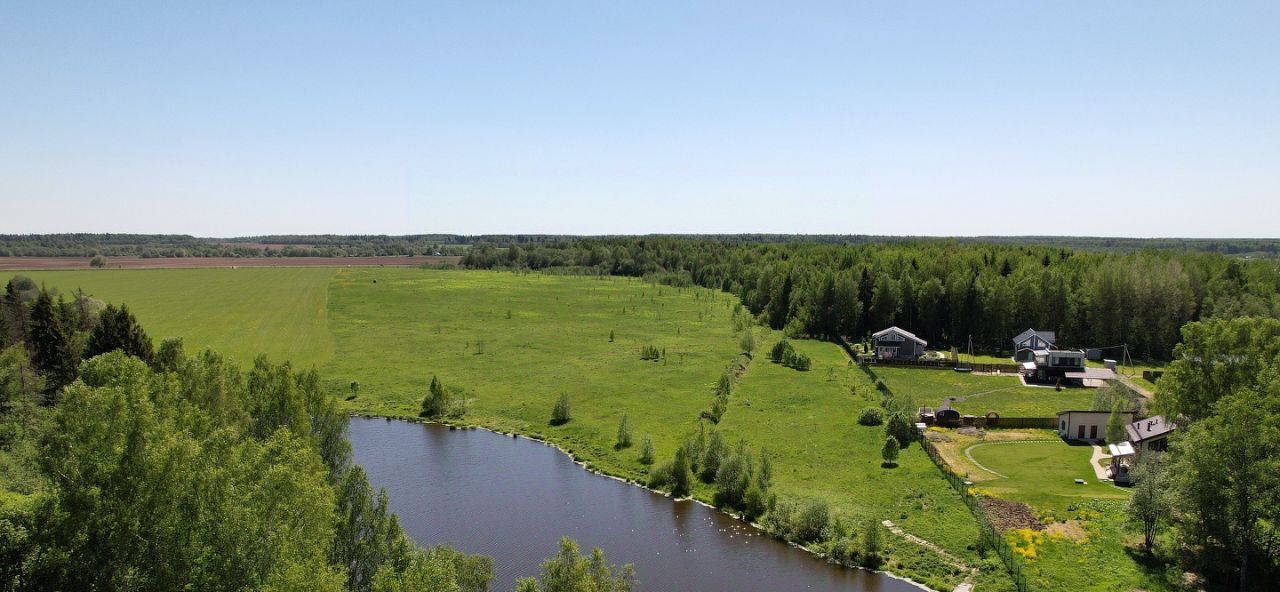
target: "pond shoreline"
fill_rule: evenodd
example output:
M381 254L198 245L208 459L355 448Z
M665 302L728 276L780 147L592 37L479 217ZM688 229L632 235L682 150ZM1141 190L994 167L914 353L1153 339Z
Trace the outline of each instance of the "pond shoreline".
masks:
M445 421L430 420L419 417L411 417L371 413L360 413L352 412L349 417L365 419L381 419L413 424L446 426L450 431L475 430L483 430L495 435L506 436L538 443L554 449L588 473L604 477L676 501L687 501L719 513L747 525L762 536L784 543L790 547L801 550L809 554L841 569L854 570L884 576L906 583L919 589L923 592L939 592L921 583L890 571L848 566L830 560L828 556L803 545L777 537L767 531L758 523L745 520L739 515L694 497L675 498L670 493L652 488L636 480L619 475L604 472L553 441L517 432L494 429L481 424L471 423L456 423Z

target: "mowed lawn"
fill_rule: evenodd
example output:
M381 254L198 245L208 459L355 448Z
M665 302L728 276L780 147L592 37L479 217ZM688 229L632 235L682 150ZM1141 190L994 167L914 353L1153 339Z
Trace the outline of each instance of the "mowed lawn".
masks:
M909 394L918 406L939 407L944 400L954 397L953 407L962 414L983 415L993 410L1003 417L1054 417L1059 410L1090 409L1093 398L1093 389L1072 388L1059 391L1049 388L1023 386L1017 376L997 376L955 372L950 370L899 368L871 366L872 372L896 394Z
M967 453L980 467L992 472L998 478L984 481L979 486L995 496L1025 503L1039 509L1059 511L1076 502L1103 499L1128 499L1128 491L1098 480L1090 464L1093 446L1081 444L1071 444L1061 440L1046 441L1000 442L977 444L968 448ZM1076 484L1074 479L1083 479L1085 484Z
M256 354L265 353L275 360L290 360L298 367L322 366L332 358L334 344L327 327L326 304L330 279L337 270L324 268L246 268L239 269L105 270L19 272L69 297L77 289L106 302L127 304L156 343L167 337L182 337L188 354L210 347L245 364L251 363Z

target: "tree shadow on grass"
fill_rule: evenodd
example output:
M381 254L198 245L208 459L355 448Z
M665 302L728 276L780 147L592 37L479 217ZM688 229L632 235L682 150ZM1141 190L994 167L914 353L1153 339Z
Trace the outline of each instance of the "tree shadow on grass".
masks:
M1168 589L1178 589L1182 583L1182 571L1175 559L1151 552L1139 545L1133 545L1125 544L1124 552L1150 581L1159 582Z

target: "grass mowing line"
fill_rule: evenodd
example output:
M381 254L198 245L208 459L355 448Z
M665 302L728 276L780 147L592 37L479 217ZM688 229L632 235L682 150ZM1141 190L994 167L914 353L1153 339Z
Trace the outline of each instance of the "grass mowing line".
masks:
M971 450L977 447L986 445L1036 443L1043 442L1056 442L1053 440L1023 440L1021 441L997 442L987 442L975 444L968 447L964 451L966 456L973 464L981 469L993 474L1001 478L1008 479L1009 477L993 470L978 462L971 454Z

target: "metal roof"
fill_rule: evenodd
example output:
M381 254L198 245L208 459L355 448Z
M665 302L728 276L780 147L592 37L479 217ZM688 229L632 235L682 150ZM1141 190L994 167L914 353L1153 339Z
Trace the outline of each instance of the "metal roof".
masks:
M1043 340L1052 344L1056 343L1056 335L1054 331L1048 331L1029 329L1014 338L1013 340L1016 344L1024 341L1032 336L1038 336Z
M1135 454L1135 451L1130 442L1125 441L1117 444L1108 444L1108 450L1112 456L1123 456Z
M872 334L872 338L879 338L891 332L895 332L922 345L922 346L927 345L927 342L910 332L902 329L896 326L892 326Z
M1166 421L1161 415L1148 418L1133 422L1126 426L1126 430L1129 436L1130 441L1135 442L1141 442L1150 439L1166 435L1176 429L1176 425Z
M1100 368L1086 368L1082 371L1076 372L1066 372L1064 377L1076 379L1085 379L1110 380L1116 378L1116 373L1110 369Z

